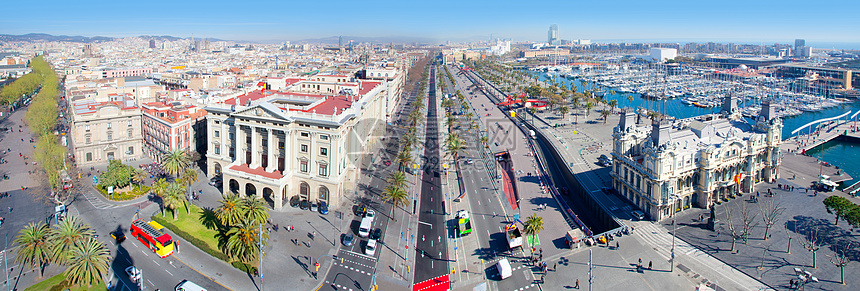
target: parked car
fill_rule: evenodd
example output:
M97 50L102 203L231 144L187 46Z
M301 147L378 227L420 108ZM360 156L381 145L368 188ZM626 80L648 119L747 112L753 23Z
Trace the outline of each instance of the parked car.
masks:
M358 216L364 216L364 215L366 211L366 206L364 205L356 205L354 209L354 214Z
M631 211L631 216L636 220L640 220L640 221L645 219L645 216L643 212L638 210L633 210L635 211Z
M367 209L364 216L366 218L374 219L375 217L375 211L371 209Z
M319 212L324 215L327 215L329 212L329 210L326 202L322 201L319 206Z
M349 233L345 235L342 241L342 244L345 246L351 246L354 244L355 238L354 234L350 233Z
M473 162L473 159L467 159L465 162L465 164L473 164L474 160Z
M300 201L300 197L296 195L296 196L291 197L290 202L290 206L294 208L295 208L299 207Z
M310 207L310 211L314 212L318 212L319 208L317 204L315 203L311 203Z
M210 180L209 185L213 186L217 186L222 185L222 180L221 176L215 176Z
M376 228L371 232L370 237L372 239L374 239L378 241L382 241L382 232L380 228Z
M310 206L310 202L308 200L302 199L300 203L300 209L303 210L308 210Z

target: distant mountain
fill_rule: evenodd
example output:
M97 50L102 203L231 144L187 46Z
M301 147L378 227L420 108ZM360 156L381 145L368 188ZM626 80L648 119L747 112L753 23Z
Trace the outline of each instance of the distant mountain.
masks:
M157 36L142 35L137 37L147 40L149 40L153 39L157 41L173 41L186 39L190 39L190 37L185 37L185 38L166 35ZM225 41L224 40L212 38L195 38L195 40L209 40L210 42L223 41Z
M29 33L31 34L17 35L12 35L0 34L0 41L57 41L76 42L85 43L98 42L111 41L116 38L110 37L96 36L92 37L76 36L72 36L62 35L56 36L48 34L40 33Z
M401 44L420 43L435 43L439 41L431 38L418 37L400 36L377 37L342 36L344 45L345 45L351 40L355 43L359 43L366 42L378 44L391 43ZM338 45L340 35L321 38L299 40L300 43L309 43L333 45Z

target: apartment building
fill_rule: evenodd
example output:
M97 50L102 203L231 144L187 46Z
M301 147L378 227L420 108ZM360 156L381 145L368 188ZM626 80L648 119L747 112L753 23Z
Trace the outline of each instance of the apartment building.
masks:
M725 97L722 113L670 121L666 119L653 121L650 126L638 126L634 112L628 111L623 113L618 126L614 128L612 156L615 162L611 174L614 189L641 208L650 218L658 221L672 216L676 213L693 207L708 208L717 203L721 203L740 194L751 193L754 185L763 182L773 182L778 179L781 160L779 153L783 123L777 118L769 102L764 100L760 115L756 117L755 124L751 125L743 120L736 107L736 100L732 97Z
M361 170L358 163L376 141L382 137L389 116L394 112L396 101L400 96L391 92L400 92L400 83L381 80L362 80L343 75L316 75L302 78L272 79L282 91L260 89L230 98L220 103L207 106L207 159L210 176L223 175L223 191L247 195L256 195L265 199L277 210L293 196L312 201L338 205L349 191L354 191Z
M171 101L165 98L163 101L146 103L142 104L143 118L143 136L144 142L143 153L155 161L160 161L163 155L175 150L198 151L198 142L203 143L206 137L200 137L201 133L205 134L205 124L204 119L206 111L194 105L186 104L180 101Z
M136 106L133 97L128 95L115 95L108 101L95 101L91 99L84 99L73 102L71 121L71 134L74 146L74 152L78 165L82 167L105 163L115 159L125 162L143 157L141 127L142 113L140 108Z

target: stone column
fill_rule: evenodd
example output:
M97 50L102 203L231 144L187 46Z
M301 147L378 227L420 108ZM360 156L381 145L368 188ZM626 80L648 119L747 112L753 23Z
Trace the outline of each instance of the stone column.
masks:
M268 135L267 158L267 165L266 172L272 172L277 169L277 161L274 156L275 151L273 150L277 147L277 143L274 139L274 135L273 133L274 129L268 129Z
M234 162L238 162L238 164L244 164L249 162L245 160L245 154L247 146L245 140L246 140L245 133L240 124L236 124L236 150Z
M225 120L221 120L221 124L220 135L221 133L220 142L220 151L222 156L228 156L229 158L229 146L227 143L227 136L229 133L225 123Z
M286 187L286 185L284 185L277 188L277 192L273 193L272 192L272 197L274 204L274 209L281 209L283 204L283 199L282 197L284 192L283 192Z
M255 168L260 166L260 162L261 158L259 154L260 144L259 140L260 138L258 129L255 127L250 127L251 131L251 160L249 166L251 168Z
M290 138L291 130L285 130L283 138L284 142L284 148L282 152L279 148L279 155L284 158L284 172L291 172L291 164L293 161L294 156L290 155L292 146L294 139Z

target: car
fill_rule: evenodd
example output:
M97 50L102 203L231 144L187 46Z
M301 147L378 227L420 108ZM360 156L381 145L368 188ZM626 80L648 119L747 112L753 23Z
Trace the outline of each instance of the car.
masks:
M124 241L126 237L125 236L122 230L117 230L115 231L110 233L110 236L118 243L120 243Z
M636 220L640 220L640 221L645 219L645 216L643 212L638 210L633 210L635 211L631 211L631 216Z
M610 159L604 154L603 154L597 159L601 160L605 160Z
M366 211L366 206L364 205L356 205L354 209L354 214L357 216L364 216L364 215Z
M142 276L142 272L140 269L133 266L130 266L125 269L125 271L129 278L133 283L140 283L141 278Z
M351 233L347 233L343 238L342 243L344 246L352 246L354 243L355 239L355 235Z
M299 207L300 201L300 197L296 195L296 196L291 197L290 202L290 206L294 208L295 208Z
M376 228L371 232L370 237L371 239L375 239L376 240L381 241L382 236L382 232L380 228Z
M319 212L324 215L327 215L329 212L328 206L326 202L325 201L321 201L319 207Z
M467 210L459 210L456 215L456 218L459 219L468 219L470 218L469 214Z
M175 291L207 291L204 288L192 282L187 280L184 280L175 286Z
M374 219L375 217L375 211L371 209L367 209L364 216L365 218L369 218Z
M473 159L467 159L465 162L465 164L472 164L474 163Z
M310 211L314 212L318 212L319 207L318 206L316 203L311 203L310 206Z
M222 184L222 178L219 174L219 176L216 176L210 179L209 185L213 186L217 186Z
M303 210L308 210L310 206L310 202L308 200L304 199L300 201L300 209Z
M602 187L601 190L606 194L611 194L613 191L613 189L609 187Z
M391 165L391 161L389 160L385 160L384 163L385 166L387 166Z
M365 248L365 254L370 256L374 256L375 255L375 251L377 244L377 240L373 239L370 239L367 243L367 244Z

